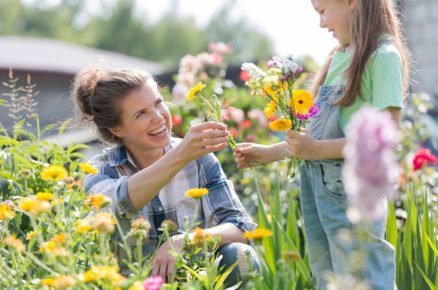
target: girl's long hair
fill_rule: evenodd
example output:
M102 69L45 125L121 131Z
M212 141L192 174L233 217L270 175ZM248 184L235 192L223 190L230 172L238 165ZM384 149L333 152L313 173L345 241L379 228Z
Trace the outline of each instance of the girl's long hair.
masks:
M350 30L351 42L354 52L349 66L345 72L346 80L346 86L343 97L336 102L337 105L349 106L353 104L357 96L361 97L361 87L362 75L371 56L377 48L380 37L384 34L389 35L392 43L397 48L402 60L403 68L403 91L406 98L409 85L410 56L403 33L402 28L397 10L393 6L392 0L356 0L356 6L351 16L351 25ZM324 83L330 65L335 52L343 48L338 45L329 55L324 65L316 77L311 90L313 95L317 97L318 88Z

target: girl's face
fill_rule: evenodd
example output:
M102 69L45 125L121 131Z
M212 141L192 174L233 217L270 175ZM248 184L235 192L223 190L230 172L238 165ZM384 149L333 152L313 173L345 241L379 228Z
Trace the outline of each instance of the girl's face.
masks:
M110 129L112 133L122 139L125 146L132 152L144 152L156 149L162 149L170 142L171 122L170 113L167 106L164 102L155 82L151 79L143 86L133 91L123 99L120 104L122 113L121 118L122 125Z
M329 32L333 32L333 36L338 40L341 45L345 45L350 43L350 17L354 9L356 1L354 0L311 0L314 8L320 15L320 24L321 28L327 28Z

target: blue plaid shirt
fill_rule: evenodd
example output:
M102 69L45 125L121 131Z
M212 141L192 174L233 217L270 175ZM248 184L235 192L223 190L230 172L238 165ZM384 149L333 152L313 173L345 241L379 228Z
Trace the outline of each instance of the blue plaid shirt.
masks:
M189 225L198 225L202 228L207 228L221 224L228 223L232 224L243 231L253 230L256 226L247 212L243 207L235 191L232 182L226 178L219 162L214 154L208 154L187 164L183 169L172 178L148 204L138 211L133 208L128 195L128 177L139 171L124 145L105 149L101 154L92 158L89 163L98 169L98 173L94 175L88 175L84 180L85 191L90 194L102 193L112 199L111 209L115 215L125 236L129 232L131 221L142 216L151 223L151 228L148 241L149 251L155 248L160 237L159 227L164 219L171 219L178 227L179 232L185 231L185 219ZM210 192L198 201L184 196L185 191L192 188L207 188ZM172 137L170 143L165 149L166 153L177 145L182 140ZM133 241L128 240L129 244L133 245Z

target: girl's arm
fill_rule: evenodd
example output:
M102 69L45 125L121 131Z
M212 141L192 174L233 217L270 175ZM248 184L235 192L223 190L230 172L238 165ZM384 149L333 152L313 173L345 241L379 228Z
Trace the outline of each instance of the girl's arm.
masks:
M305 132L297 132L290 129L287 133L286 141L288 145L286 149L288 156L293 156L305 160L322 160L343 158L343 150L346 142L346 138L333 139L327 140L317 140ZM390 113L393 120L398 128L400 120L400 108L392 107L384 109Z
M284 159L287 155L287 144L285 141L270 145L264 145L253 143L239 143L238 148L234 152L235 157L237 164L239 168L244 168L256 165L259 163L259 165L263 164L267 164Z

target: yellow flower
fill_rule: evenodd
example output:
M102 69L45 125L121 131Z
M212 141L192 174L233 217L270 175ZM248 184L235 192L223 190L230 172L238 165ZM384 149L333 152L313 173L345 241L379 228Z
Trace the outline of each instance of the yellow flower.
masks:
M278 99L278 94L276 90L271 87L272 86L268 84L264 84L263 89L264 94L265 94L269 97L274 99Z
M67 171L63 166L57 165L52 165L48 167L43 169L41 172L41 177L43 180L47 180L58 181L63 179L67 177L68 176L68 172Z
M40 285L45 286L54 286L55 279L51 278L45 278L40 280Z
M54 197L55 196L51 193L49 192L39 192L36 194L36 198L41 201L49 201L53 199Z
M245 232L243 236L244 236L245 239L255 240L260 239L267 237L272 236L272 232L266 229L260 228L258 228L253 231L249 231Z
M79 169L83 172L87 174L96 174L98 173L98 169L91 165L92 164L86 163L79 163Z
M188 189L190 190L186 191L184 195L189 198L199 199L201 197L209 193L207 188L194 188L192 189Z
M49 285L56 289L66 289L74 285L75 283L75 279L71 276L63 275L65 276L60 276L55 279L54 280L52 285Z
M149 222L145 219L142 217L134 220L131 224L131 229L134 230L144 230L149 231L149 230L151 226Z
M58 234L53 237L52 237L51 241L56 243L58 244L62 244L66 243L67 239L67 237L65 233L60 233L62 234Z
M133 283L130 288L127 289L129 290L144 290L144 286L142 282L138 281L134 282L136 283Z
M50 242L46 242L41 245L39 250L41 254L42 253L53 253L53 252L57 247L57 246L56 242L52 241L48 241Z
M198 94L207 86L201 82L198 82L197 84L190 89L187 95L187 99L188 101L192 101L196 96Z
M19 208L20 210L28 212L32 214L36 214L37 215L45 212L49 212L51 209L51 205L49 202L45 201L37 200L35 196L31 196L23 199L20 201Z
M289 103L290 108L291 107L295 114L304 115L308 114L309 110L314 106L313 98L311 94L308 91L304 90L294 90L292 93L292 97Z
M92 228L88 219L82 219L84 220L80 220L76 221L76 229L79 234L82 234L88 232L92 230Z
M194 244L199 245L203 244L203 243L212 239L212 235L208 234L202 229L198 227L195 227L194 231L193 240Z
M21 240L17 238L14 236L7 236L3 241L4 244L14 249L18 252L21 253L25 251L25 247Z
M26 236L26 240L30 240L34 238L36 236L36 232L35 231L31 231L27 233Z
M93 282L105 279L106 280L108 280L112 282L114 286L118 286L118 284L125 278L118 272L119 270L117 266L110 267L112 266L108 266L104 265L106 266L95 266L90 269L83 274L82 280L85 282Z
M112 233L114 230L116 222L112 214L104 212L95 215L93 222L92 227L96 233Z
M111 199L101 194L97 194L88 196L85 201L85 205L86 207L90 207L90 206L98 210L110 204L111 203Z
M266 117L269 118L271 117L276 110L277 106L275 101L270 101L272 102L269 102L263 111L264 112Z
M12 206L11 205L6 203L2 203L1 205L0 203L0 220L11 219L15 217L15 213Z
M287 119L278 119L269 123L269 128L274 131L285 131L292 128L292 124L291 120Z

